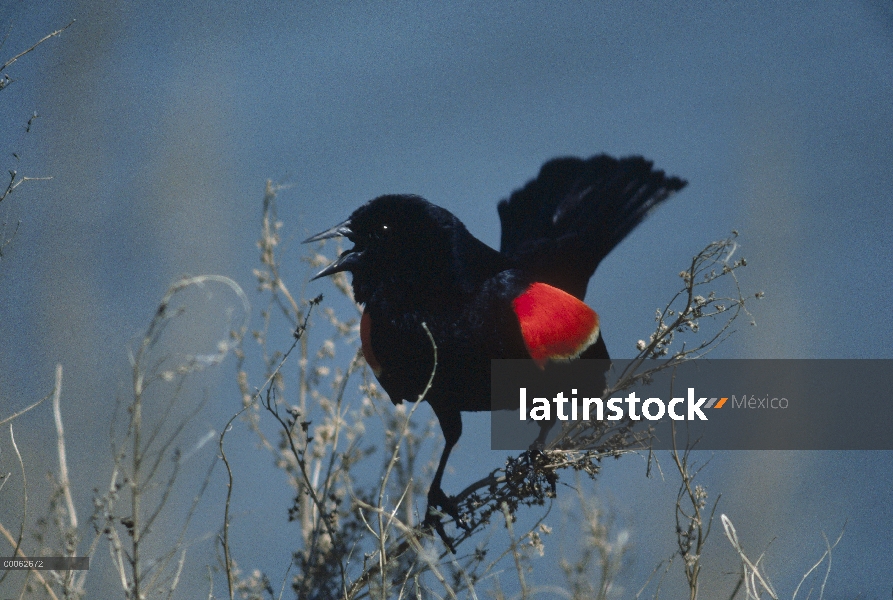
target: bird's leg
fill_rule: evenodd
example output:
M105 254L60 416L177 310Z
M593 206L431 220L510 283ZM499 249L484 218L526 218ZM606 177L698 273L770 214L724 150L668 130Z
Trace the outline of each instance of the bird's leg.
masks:
M545 460L545 454L543 451L549 433L554 424L553 420L540 422L540 431L536 440L530 446L526 454L529 464L531 481L536 479L536 474L537 462ZM556 486L557 480L554 473L550 471L545 471L544 475L550 485L552 497L556 495Z
M455 500L447 496L443 491L441 485L444 472L450 454L462 433L461 413L457 411L450 411L445 414L435 411L438 417L444 434L445 444L435 475L430 486L427 500L428 504L425 517L425 524L439 524L436 508L442 508L444 513L453 518L458 526L468 530L467 524L462 520Z
M530 447L530 450L535 451L542 451L545 446L548 435L554 424L554 420L550 420L546 421L541 421L539 425L540 427L540 431L536 439Z

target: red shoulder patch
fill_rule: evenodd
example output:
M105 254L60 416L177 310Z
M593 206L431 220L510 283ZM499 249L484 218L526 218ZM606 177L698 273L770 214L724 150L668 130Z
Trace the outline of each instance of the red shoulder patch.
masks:
M530 356L543 369L547 360L569 360L577 357L587 348L597 340L599 333L599 319L597 313L577 298L555 287L541 283L533 283L525 292L513 300L513 308L519 320L523 337Z
M380 375L382 370L380 364L374 354L371 341L371 319L368 314L364 311L361 318L360 327L361 346L364 358L376 377Z

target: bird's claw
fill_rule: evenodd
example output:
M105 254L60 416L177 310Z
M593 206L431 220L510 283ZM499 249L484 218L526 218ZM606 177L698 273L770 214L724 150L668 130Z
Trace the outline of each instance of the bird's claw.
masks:
M454 498L449 497L440 488L433 488L429 490L428 499L428 504L425 519L425 524L439 526L442 528L440 517L444 515L451 517L455 522L458 527L466 531L470 531L470 527L462 517L457 503Z
M526 454L526 458L529 466L531 479L535 481L538 467L547 463L547 456L544 450L544 445L538 440L531 444ZM557 478L551 470L547 469L543 469L543 475L550 486L550 496L554 498L557 494L556 484L557 486Z
M422 528L432 529L436 532L453 555L457 553L453 544L453 540L447 535L442 522L438 515L433 513L429 510L422 524Z
M546 456L544 450L544 444L538 440L535 440L529 447L527 451L523 455L531 470L535 470L536 466L544 460Z

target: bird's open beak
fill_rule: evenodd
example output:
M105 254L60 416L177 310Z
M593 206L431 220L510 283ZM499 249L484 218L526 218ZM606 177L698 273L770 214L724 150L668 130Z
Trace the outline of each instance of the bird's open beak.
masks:
M312 281L336 273L344 271L350 271L362 256L363 252L355 248L343 252L334 262L323 269L310 279ZM350 221L349 219L327 230L306 239L301 243L309 243L342 236L350 238L353 233L350 227Z
M340 272L345 271L350 271L363 255L362 251L358 251L351 249L343 252L334 262L323 269L314 276L310 281Z
M309 243L341 236L350 238L353 233L350 227L351 225L350 219L348 219L343 222L327 230L312 236L304 240L302 243Z

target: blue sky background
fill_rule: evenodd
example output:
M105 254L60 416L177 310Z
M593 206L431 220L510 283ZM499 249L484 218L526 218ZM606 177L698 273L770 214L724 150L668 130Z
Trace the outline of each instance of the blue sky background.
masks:
M264 180L289 185L279 196L287 271L294 290L308 278L298 241L341 220L361 203L384 192L414 192L455 212L482 241L498 246L497 201L535 175L542 161L558 155L641 154L691 183L647 221L604 262L591 284L587 301L599 312L612 355L629 357L678 281L677 274L698 249L737 228L749 265L741 278L746 291L765 290L766 299L752 308L757 327L745 327L721 349L720 356L772 358L893 358L889 270L893 239L893 13L890 2L757 3L453 3L417 2L311 3L5 2L0 6L4 61L75 18L73 27L6 70L15 81L0 93L0 166L53 180L23 185L0 209L3 220L22 223L0 266L0 414L47 394L56 362L64 365L70 460L83 470L104 468L96 448L116 394L127 392L127 344L144 328L168 285L182 274L219 273L252 290ZM829 583L835 597L887 598L893 585L893 455L888 452L788 453L717 453L701 477L755 555L771 544L768 560L778 588L790 594L802 574L848 520ZM645 479L643 463L633 458L608 465L596 490L630 532L636 558L627 573L630 590L672 551L675 480ZM243 460L250 483L239 543L269 549L261 567L274 573L287 563L290 533L283 523L289 492L246 435ZM445 487L460 488L465 474L498 465L504 457L488 450L486 419L469 418ZM46 406L16 424L37 474L52 467L51 418ZM203 423L218 430L239 403L230 369L223 367L206 381L215 396ZM730 590L735 561L717 529L707 590ZM191 324L197 339L211 339L219 320ZM547 581L556 571L548 551L534 571ZM76 500L89 514L91 490L80 488ZM26 136L23 125L35 110L40 116ZM328 291L327 283L313 283L307 294Z

